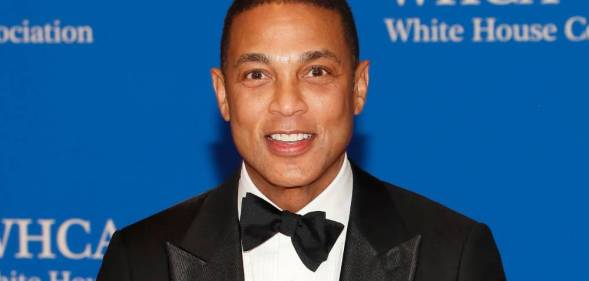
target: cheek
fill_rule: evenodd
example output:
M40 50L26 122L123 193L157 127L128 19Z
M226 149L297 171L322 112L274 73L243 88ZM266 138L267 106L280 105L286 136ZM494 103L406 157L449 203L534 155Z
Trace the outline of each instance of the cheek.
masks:
M245 89L236 87L231 90L229 102L229 107L231 120L230 123L233 137L236 145L241 154L257 151L258 139L263 120L262 116L267 112L267 107L265 99L265 94L261 92L249 89Z
M244 89L240 87L236 87L235 89L232 89L229 101L229 106L231 117L232 125L235 125L245 127L244 129L252 130L257 122L259 122L261 114L267 111L267 107L264 98L265 94L261 92L250 89Z
M308 104L313 116L324 129L330 131L338 131L347 128L352 121L353 117L352 92L347 89L347 85L335 84L330 84L326 85L311 85L307 87L308 95Z
M352 136L353 120L352 93L341 86L336 86L322 87L311 94L308 100L311 116L317 126L319 132L322 137L318 139L317 147L325 157L330 158L341 154L346 148Z

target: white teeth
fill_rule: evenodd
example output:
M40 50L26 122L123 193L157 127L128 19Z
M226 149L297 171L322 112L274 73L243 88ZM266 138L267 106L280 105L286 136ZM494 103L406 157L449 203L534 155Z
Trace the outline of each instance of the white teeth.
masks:
M311 134L297 133L299 134L271 134L270 137L273 140L285 142L294 142L303 140L311 138Z

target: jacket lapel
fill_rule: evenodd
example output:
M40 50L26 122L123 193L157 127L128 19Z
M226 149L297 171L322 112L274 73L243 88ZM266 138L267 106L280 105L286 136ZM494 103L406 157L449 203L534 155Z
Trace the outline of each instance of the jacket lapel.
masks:
M244 281L238 219L237 214L237 185L239 172L221 186L209 192L192 223L188 228L182 240L176 245L168 242L166 246L171 281L208 281L229 280Z
M413 280L414 275L417 264L417 257L421 236L417 234L410 234L407 230L396 209L389 193L380 181L363 171L356 166L352 165L354 185L347 236L340 280L344 281L363 280L374 280L409 281Z

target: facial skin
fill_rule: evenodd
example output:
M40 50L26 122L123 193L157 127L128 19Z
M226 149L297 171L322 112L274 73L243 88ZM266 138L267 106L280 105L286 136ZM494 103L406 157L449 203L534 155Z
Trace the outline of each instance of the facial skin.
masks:
M223 70L216 68L211 71L213 83L221 115L229 122L236 147L244 160L245 166L254 183L260 191L281 208L294 212L298 211L323 191L336 176L343 162L346 148L352 136L354 115L360 114L364 105L368 83L368 61L363 61L355 65L344 37L340 17L336 12L306 4L291 4L265 4L244 12L235 17L230 33L226 64Z

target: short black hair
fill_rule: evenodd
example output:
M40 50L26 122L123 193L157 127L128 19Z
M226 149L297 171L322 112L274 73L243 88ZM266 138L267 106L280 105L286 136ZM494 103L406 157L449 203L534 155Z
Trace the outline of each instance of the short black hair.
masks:
M234 0L229 8L225 17L221 40L221 68L224 69L227 57L227 49L229 44L230 30L234 19L237 15L261 5L275 3L281 4L298 3L311 5L334 11L340 15L342 25L345 39L351 53L353 65L355 66L359 60L359 45L356 27L352 12L346 0Z

